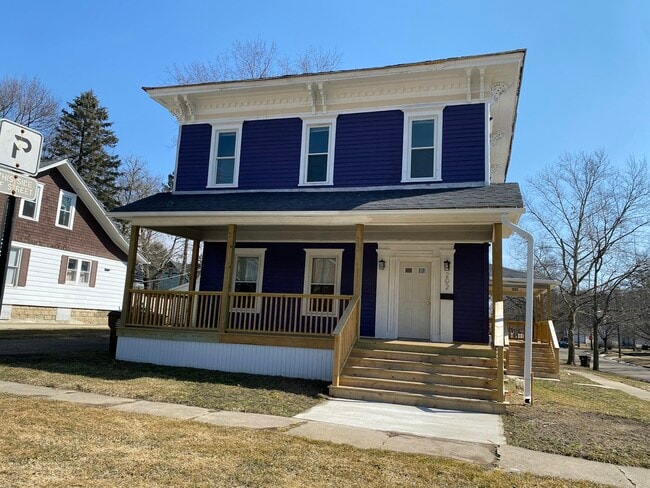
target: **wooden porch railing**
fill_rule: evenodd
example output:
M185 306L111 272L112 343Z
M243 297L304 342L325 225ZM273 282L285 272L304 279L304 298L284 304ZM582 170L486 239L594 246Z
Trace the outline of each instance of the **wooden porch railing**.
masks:
M553 367L555 373L559 373L560 369L559 350L559 345L552 320L544 320L542 321L537 321L533 323L533 342L538 342L547 345L553 357ZM518 340L523 341L525 338L525 322L521 321L507 321L508 336L510 340Z
M295 334L328 337L337 326L341 317L347 309L352 297L345 295L316 295L253 293L229 293L229 309L225 331L241 333L245 332ZM219 312L224 300L224 292L204 292L141 290L130 290L129 299L130 307L127 314L126 327L136 327L198 329L218 330Z
M249 332L299 334L306 334L320 336L329 336L338 324L352 297L340 295L315 295L260 293L235 293L230 293L230 307L229 320L225 331L234 332Z
M339 386L339 381L341 373L351 351L359 336L360 299L356 295L349 304L347 308L341 317L338 324L332 333L334 340L334 350L332 366L332 386Z

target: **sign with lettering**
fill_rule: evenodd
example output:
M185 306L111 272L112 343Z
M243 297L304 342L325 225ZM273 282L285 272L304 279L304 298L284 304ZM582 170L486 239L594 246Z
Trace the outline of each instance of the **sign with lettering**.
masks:
M36 200L37 194L37 180L23 175L0 169L0 193L11 195L20 198L31 201Z
M0 166L4 167L13 171L31 175L36 175L38 172L43 140L42 134L29 128L5 119L0 119Z

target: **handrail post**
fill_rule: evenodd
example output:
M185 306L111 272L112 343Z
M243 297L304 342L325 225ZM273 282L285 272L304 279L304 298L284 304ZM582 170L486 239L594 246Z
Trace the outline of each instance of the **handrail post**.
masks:
M222 289L223 291L223 297L219 314L218 331L220 333L224 333L229 319L230 297L230 290L232 281L234 257L235 253L237 225L231 224L228 227L228 233L223 281Z
M129 245L129 251L127 261L127 265L123 298L120 324L122 327L126 326L129 315L131 300L130 292L132 287L135 276L135 269L137 261L137 253L139 242L140 227L132 224Z

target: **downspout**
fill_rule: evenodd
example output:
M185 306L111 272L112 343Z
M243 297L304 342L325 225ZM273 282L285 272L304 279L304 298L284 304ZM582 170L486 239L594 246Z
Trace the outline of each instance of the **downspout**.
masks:
M534 259L534 240L532 235L520 227L509 221L506 214L501 214L501 223L514 232L518 234L527 241L527 258L526 281L526 298L525 321L525 340L524 363L524 399L525 403L531 403L532 397L532 386L531 382L532 372L532 363L533 307L533 281L534 277L533 273Z

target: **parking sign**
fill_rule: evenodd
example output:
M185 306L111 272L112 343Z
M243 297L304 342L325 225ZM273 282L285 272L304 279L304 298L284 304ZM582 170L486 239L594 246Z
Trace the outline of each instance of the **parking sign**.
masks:
M42 147L43 136L38 132L26 127L6 119L0 119L0 166L15 172L32 175L36 175L38 171Z

